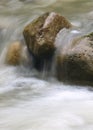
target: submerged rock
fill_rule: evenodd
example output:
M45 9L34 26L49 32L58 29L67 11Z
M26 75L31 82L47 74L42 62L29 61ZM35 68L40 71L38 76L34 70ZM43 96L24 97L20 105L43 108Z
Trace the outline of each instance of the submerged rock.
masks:
M9 45L8 50L7 48L6 59L6 63L12 65L19 65L20 63L21 58L22 44L21 43L17 41L18 42L15 42Z
M20 41L15 41L17 42L12 43L8 46L6 54L5 63L10 65L14 65L14 66L22 64L23 66L23 64L26 65L31 65L31 55L29 58L29 54L27 50L27 47L23 45Z
M86 82L91 82L89 81L93 82L93 33L90 34L85 36L84 36L80 38L74 39L72 43L66 48L61 53L57 58L57 75L60 80L66 80L74 82L78 81L81 82L81 81Z
M27 46L29 51L30 51L33 56L40 60L43 59L47 59L49 58L54 54L55 48L54 42L57 34L62 28L70 28L71 26L71 24L62 16L56 13L52 12L53 13L46 13L36 19L28 25L25 28L23 32L26 43Z

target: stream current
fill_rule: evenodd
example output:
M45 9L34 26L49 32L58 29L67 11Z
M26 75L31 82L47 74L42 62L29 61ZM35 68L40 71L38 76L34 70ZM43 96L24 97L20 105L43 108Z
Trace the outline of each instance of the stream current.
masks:
M83 35L88 33L93 32L93 0L34 0L0 0L0 130L93 130L93 92L91 87L89 86L84 87L80 86L75 86L67 85L63 83L58 81L55 77L51 76L46 76L46 70L44 70L42 74L38 72L34 69L30 70L31 69L24 66L17 66L15 67L4 64L5 55L5 51L8 45L14 41L23 39L22 32L24 27L31 21L38 16L47 11L51 11L58 12L69 20L76 28L68 31L64 29L59 34L57 38L58 47L61 46L61 40L65 44L67 43L75 37L79 35Z

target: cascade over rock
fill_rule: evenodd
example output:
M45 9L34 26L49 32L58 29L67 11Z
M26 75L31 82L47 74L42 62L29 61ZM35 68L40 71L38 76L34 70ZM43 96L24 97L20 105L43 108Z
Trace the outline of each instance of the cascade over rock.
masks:
M77 81L82 81L86 82L91 81L93 82L93 33L91 33L91 34L74 39L72 43L61 51L59 55L57 57L57 75L60 80Z

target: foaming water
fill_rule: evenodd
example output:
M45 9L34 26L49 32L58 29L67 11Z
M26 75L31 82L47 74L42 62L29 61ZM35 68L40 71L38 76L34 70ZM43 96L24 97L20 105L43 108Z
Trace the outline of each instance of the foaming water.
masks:
M18 129L19 130L37 130L35 129L42 130L48 130L46 129L53 130L60 129L69 130L77 130L81 129L85 130L89 130L93 128L93 93L83 88L73 88L70 86L65 86L62 84L56 83L56 86L55 84L44 81L39 80L32 78L33 79L25 78L18 80L16 85L16 80L13 84L15 84L13 89L9 89L9 91L4 92L6 96L5 95L1 101L2 105L0 109L1 112L0 117L3 119L0 121L0 125L2 129L3 130L9 129L10 130L14 129L14 130ZM21 82L22 87L18 87L17 85L20 84ZM22 84L23 81L23 86Z
M55 44L59 48L68 44L76 37L89 33L93 31L93 15L92 17L93 12L92 7L93 7L93 3L91 0L87 1L79 0L81 1L75 0L49 0L51 1L43 0L0 0L0 130L93 130L93 92L91 87L89 86L84 87L80 86L73 86L64 84L53 77L51 73L46 71L46 65L43 73L37 71L33 69L27 68L24 66L19 66L15 67L11 66L8 66L4 63L7 46L16 40L23 40L22 32L25 25L41 14L47 11L53 11L58 12L67 17L72 24L74 25L72 29L67 30L65 29L61 30L57 36Z
M7 67L7 66L3 68L5 69L0 70L0 118L1 116L0 124L1 130L13 130L11 129L18 130L48 130L46 129L53 130L60 129L67 130L81 130L79 129L87 130L91 130L93 127L93 92L88 89L88 87L84 88L83 88L79 86L74 86L64 85L64 84L57 81L56 79L49 77L45 80L40 78L39 73L34 70L33 69L30 73L28 69L21 67L23 66L17 67Z

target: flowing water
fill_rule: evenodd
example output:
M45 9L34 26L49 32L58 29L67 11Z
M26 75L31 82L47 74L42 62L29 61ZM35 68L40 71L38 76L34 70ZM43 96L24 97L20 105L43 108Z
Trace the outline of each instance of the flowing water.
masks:
M93 0L34 0L0 0L0 130L93 130L93 93L92 89L88 86L85 87L77 86L66 85L61 82L57 81L57 79L52 76L45 77L47 72L40 73L33 69L31 70L23 66L19 66L15 67L5 65L4 62L5 55L5 51L8 45L16 40L20 40L23 39L22 32L25 25L41 14L47 11L54 11L60 13L68 19L72 23L77 27L71 30L63 29L59 34L56 40L58 48L61 46L61 40L65 44L72 40L74 36L75 37L79 35L83 35L93 31Z

